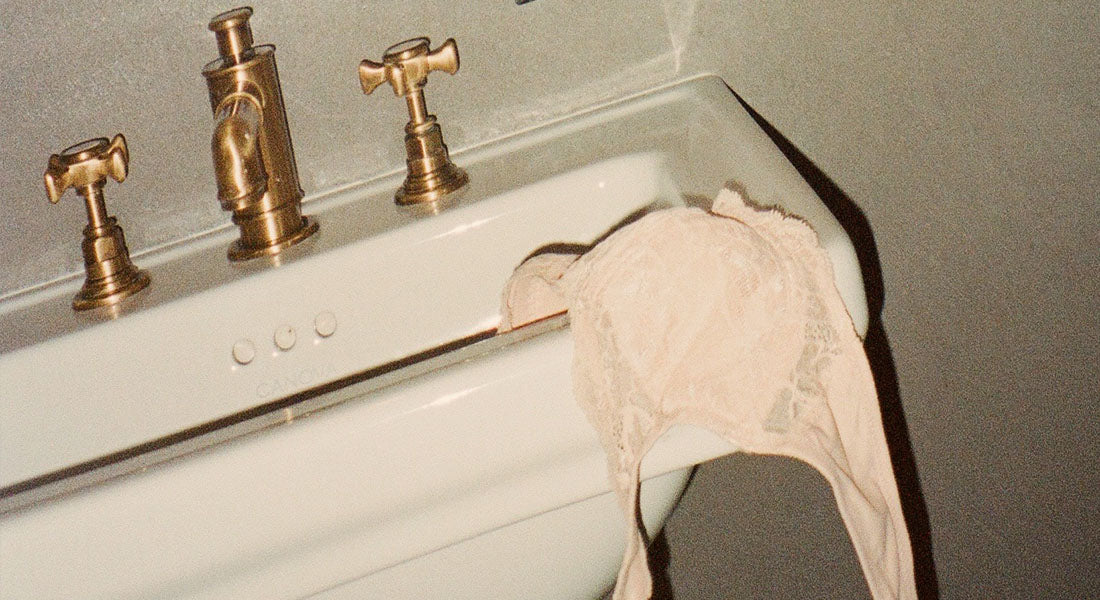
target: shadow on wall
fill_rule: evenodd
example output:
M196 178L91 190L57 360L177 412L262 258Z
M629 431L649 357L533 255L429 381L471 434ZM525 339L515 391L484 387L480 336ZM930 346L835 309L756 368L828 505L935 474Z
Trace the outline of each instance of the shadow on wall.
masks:
M939 600L939 587L935 568L927 508L921 488L902 404L895 365L881 317L884 300L884 285L876 244L868 221L857 205L805 155L739 96L731 90L740 102L827 206L840 223L854 244L866 290L870 319L869 329L864 343L879 397L885 431L913 551L917 590L920 600ZM668 574L669 547L663 531L653 542L650 555L655 587L653 600L675 600Z

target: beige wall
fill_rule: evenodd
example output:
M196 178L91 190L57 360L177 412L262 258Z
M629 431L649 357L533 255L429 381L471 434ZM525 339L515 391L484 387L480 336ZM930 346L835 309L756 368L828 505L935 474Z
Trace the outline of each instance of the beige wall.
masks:
M1100 442L1094 410L1100 388L1098 157L1098 11L1094 2L989 2L581 1L539 0L519 8L509 0L467 2L254 2L256 40L275 43L304 187L312 194L400 166L401 103L385 94L362 98L353 74L357 61L411 35L456 36L464 59L461 73L430 85L429 98L454 150L607 96L697 71L716 71L782 136L860 243L882 319L869 345L885 404L891 416L918 533L928 533L943 598L1069 598L1100 594L1100 530L1096 517ZM0 167L7 183L0 216L0 295L77 271L82 213L72 195L59 207L48 206L39 182L48 154L87 137L125 132L132 147L132 179L107 193L136 253L229 223L214 201L208 152L209 110L199 69L215 52L204 22L230 2L148 3L5 2L0 7ZM705 466L669 525L667 581L679 600L726 598L853 598L865 590L829 492L815 472L792 461L735 457Z
M1100 595L1100 422L1094 414L1100 395L1100 134L1100 10L1095 2L765 2L700 2L685 57L687 68L714 70L836 184L819 188L834 204L858 207L869 226L881 266L882 328L869 347L887 407L904 409L913 458L925 503L942 598L1080 598ZM827 489L816 474L794 463L733 458L704 468L669 527L672 578L677 600L724 598L851 598L860 585L854 555L833 558L847 543L836 512L823 514L816 503ZM791 543L804 534L812 548Z

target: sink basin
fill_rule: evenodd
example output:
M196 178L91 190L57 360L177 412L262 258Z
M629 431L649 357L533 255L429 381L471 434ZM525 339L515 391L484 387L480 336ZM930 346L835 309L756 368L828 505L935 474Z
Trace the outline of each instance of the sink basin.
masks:
M780 205L812 223L834 263L838 287L860 332L866 329L867 311L854 250L836 221L718 78L703 76L647 92L453 154L471 180L452 205L432 215L392 204L401 172L309 198L305 210L322 224L314 238L270 261L226 262L223 249L234 234L227 229L136 260L152 274L153 286L114 313L74 314L67 304L76 283L54 287L1 304L0 385L0 597L220 598L595 597L610 584L621 552L622 528L598 440L571 398L571 344L565 315L498 336L499 295L513 268L534 251L553 244L587 245L641 212L711 197L729 180L736 180L757 203ZM652 532L673 507L693 465L736 449L705 432L685 426L667 434L646 458L643 513Z

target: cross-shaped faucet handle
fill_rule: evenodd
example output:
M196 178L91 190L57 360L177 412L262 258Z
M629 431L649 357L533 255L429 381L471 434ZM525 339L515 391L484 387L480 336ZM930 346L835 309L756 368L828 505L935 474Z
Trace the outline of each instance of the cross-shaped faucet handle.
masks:
M367 59L360 62L359 69L360 83L365 94L370 94L380 85L387 82L391 84L396 96L404 96L423 87L428 75L432 71L442 71L452 75L459 69L459 59L456 43L450 38L434 50L429 50L431 41L427 38L413 38L390 47L385 52L381 64Z
M408 176L395 195L396 202L401 205L433 203L466 185L468 178L466 172L451 162L447 148L443 141L441 130L435 116L428 113L423 90L430 71L441 71L453 74L460 68L457 47L453 39L449 39L433 51L429 39L420 37L408 40L395 45L386 50L381 63L363 59L359 66L359 77L363 92L370 95L382 83L390 82L396 95L405 97L410 120L405 127L405 140Z
M73 145L59 153L50 156L44 178L48 198L53 203L57 203L68 188L75 188L88 199L86 189L90 186L101 186L110 177L121 183L126 177L128 172L129 155L125 139L122 134L117 134L112 141L105 138L96 138Z

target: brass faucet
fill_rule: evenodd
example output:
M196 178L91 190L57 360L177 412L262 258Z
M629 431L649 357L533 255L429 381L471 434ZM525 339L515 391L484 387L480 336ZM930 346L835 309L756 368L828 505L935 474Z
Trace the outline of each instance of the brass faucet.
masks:
M121 183L127 177L129 156L124 136L118 133L111 142L104 138L96 138L73 145L59 153L50 156L44 178L48 199L56 204L67 189L74 188L85 200L88 220L82 245L86 274L85 282L72 301L72 307L78 311L115 304L147 287L150 281L148 274L138 268L131 262L123 231L115 218L107 213L103 191L104 184L109 176Z
M426 38L414 38L390 47L385 51L382 64L364 59L359 66L359 78L363 92L370 95L381 83L390 83L396 95L405 97L410 118L405 127L405 143L407 155L407 177L395 194L395 201L401 205L432 203L468 184L468 174L451 161L436 117L427 112L423 89L430 71L442 71L453 75L460 68L457 47L453 39L449 39L434 50L429 50L430 41Z
M240 237L228 249L228 259L238 261L276 253L303 240L318 230L318 223L301 214L302 196L277 71L273 45L254 46L249 21L252 8L242 7L218 15L209 22L209 29L215 33L219 56L203 68L215 121L212 150L218 198L224 210L233 211L232 221L239 227Z

